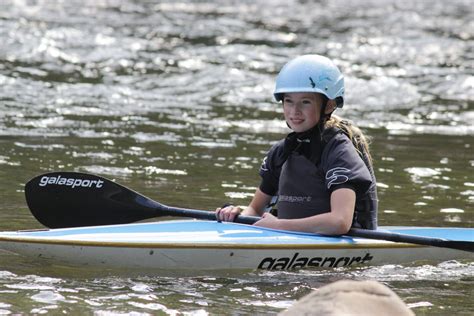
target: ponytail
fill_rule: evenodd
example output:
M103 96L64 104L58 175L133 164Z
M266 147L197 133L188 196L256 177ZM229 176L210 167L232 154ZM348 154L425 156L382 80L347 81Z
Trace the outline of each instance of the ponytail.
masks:
M354 125L349 121L341 118L333 114L325 123L325 128L335 127L341 130L352 142L361 157L372 167L373 162L372 157L369 150L369 146L370 140L358 127Z

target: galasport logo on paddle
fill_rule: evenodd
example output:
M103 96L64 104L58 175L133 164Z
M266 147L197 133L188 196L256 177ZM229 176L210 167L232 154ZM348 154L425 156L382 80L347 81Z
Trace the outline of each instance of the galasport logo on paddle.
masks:
M364 264L369 262L374 258L370 253L366 253L365 256L343 257L300 257L298 252L292 258L288 257L276 258L268 257L263 259L258 266L258 269L271 270L282 270L299 269L307 267L309 268L326 267L338 267L349 266L353 264Z
M49 185L70 186L71 188L82 187L87 188L87 187L91 188L96 187L94 188L99 188L103 187L104 181L99 179L99 180L82 179L62 177L61 175L56 176L42 176L38 185L43 187Z

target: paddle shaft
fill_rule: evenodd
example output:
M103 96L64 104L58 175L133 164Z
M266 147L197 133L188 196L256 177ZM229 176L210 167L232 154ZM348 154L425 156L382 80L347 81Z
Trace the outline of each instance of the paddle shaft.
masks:
M421 245L456 249L465 251L474 252L474 243L469 241L455 241L438 238L418 236L384 231L370 230L358 228L352 228L344 235L354 237L370 239L383 240L401 243L407 243ZM171 216L184 217L211 220L216 220L216 216L214 212L199 210L187 209L164 206L159 210ZM234 221L238 223L252 225L260 219L259 217L238 215Z
M159 203L115 182L96 175L74 172L55 172L36 176L25 185L25 195L29 209L38 221L49 228L57 228L121 224L125 224L161 216L173 216L212 220L217 220L215 212L172 207ZM352 228L346 235L354 237L383 240L429 246L442 247L466 251L474 252L474 241L457 241L387 232ZM251 225L258 221L260 217L238 216L234 222Z
M474 242L470 241L457 241L438 238L419 236L404 234L382 231L361 229L359 228L351 228L346 235L354 237L383 240L395 242L406 243L429 246L447 248L471 252L474 252Z
M168 206L161 204L161 206L157 208L157 212L159 212L163 215L192 218L207 220L217 220L215 212L182 208ZM245 224L251 225L258 221L261 217L248 216L244 216L240 215L236 217L235 222Z

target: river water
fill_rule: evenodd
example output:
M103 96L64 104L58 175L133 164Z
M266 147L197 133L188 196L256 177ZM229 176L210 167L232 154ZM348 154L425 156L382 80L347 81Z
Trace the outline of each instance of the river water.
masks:
M184 1L176 2L117 0L63 1L45 0L0 0L0 230L42 228L29 213L24 200L24 184L37 174L60 170L87 172L103 175L163 203L176 206L211 210L227 201L246 205L259 182L257 171L266 149L287 133L280 106L271 99L275 75L287 59L305 53L319 53L333 58L346 76L347 103L339 114L358 123L371 138L380 198L379 225L474 226L474 73L473 68L474 16L470 0L432 1L367 0L291 1ZM418 315L467 315L473 313L474 262L433 262L328 271L260 272L220 275L209 272L192 275L142 275L124 271L105 271L62 267L0 253L0 314L111 314L145 315L161 313L174 315L239 314L276 314L313 289L340 279L377 280L392 288Z

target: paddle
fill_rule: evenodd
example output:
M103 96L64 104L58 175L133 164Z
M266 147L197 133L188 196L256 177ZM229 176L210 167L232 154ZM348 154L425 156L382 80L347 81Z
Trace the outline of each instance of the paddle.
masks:
M170 207L155 201L110 180L96 175L73 172L54 172L37 176L28 182L25 187L25 193L27 204L35 218L46 227L57 228L122 224L163 216L189 217L198 219L217 220L214 212L181 208ZM352 228L347 235L357 237L415 244L449 248L474 252L474 242L468 241L459 241L386 232ZM238 216L235 222L246 224L254 224L260 217L243 216Z
M71 172L54 172L37 176L28 182L25 187L26 201L31 212L40 223L49 228L58 228L105 225L129 223L161 216L172 216L189 217L201 219L217 220L214 212L187 209L170 207L155 201L110 180L91 174ZM240 216L239 223L254 224L259 218Z

